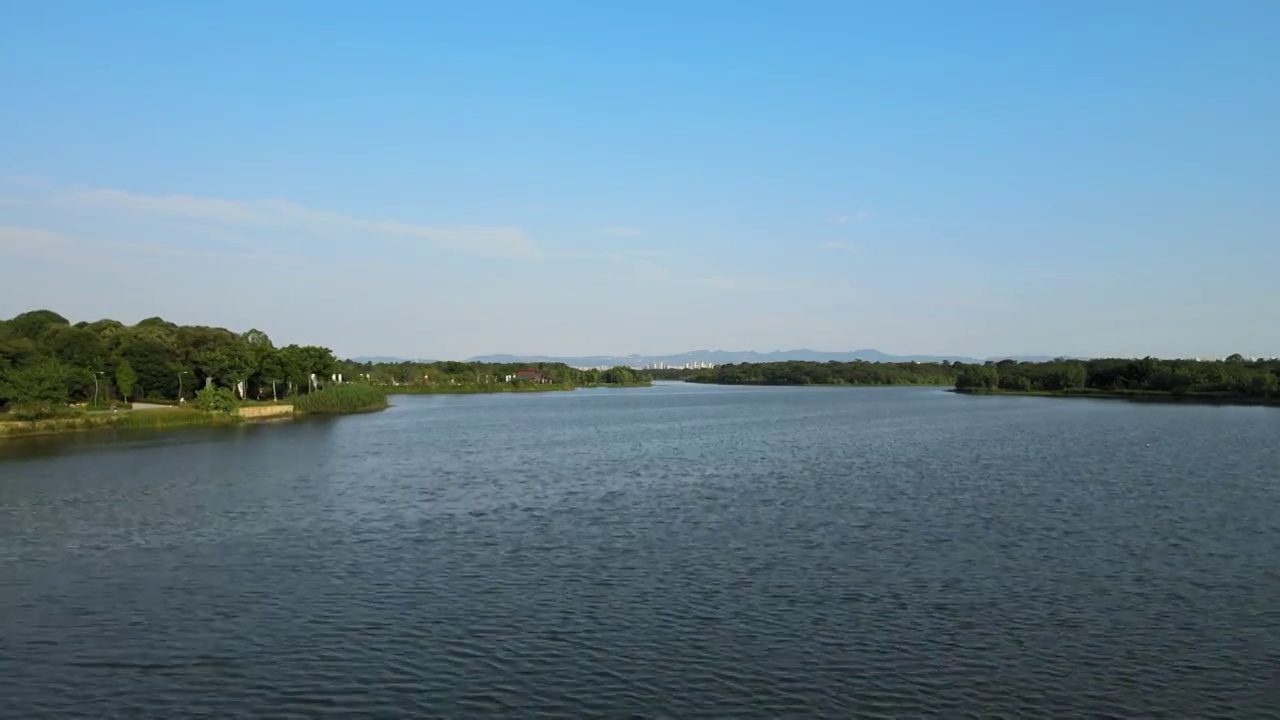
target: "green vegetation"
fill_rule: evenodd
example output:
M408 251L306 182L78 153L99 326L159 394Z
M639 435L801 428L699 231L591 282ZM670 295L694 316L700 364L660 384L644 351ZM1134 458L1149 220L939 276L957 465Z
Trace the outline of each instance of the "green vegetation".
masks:
M569 390L580 387L611 386L615 387L648 386L650 379L632 368L616 367L605 370L581 370L559 363L504 364L445 361L426 363L407 362L399 363L346 363L342 366L351 378L386 387L389 394L469 393Z
M181 408L174 409L154 410L132 413L119 413L114 416L111 426L124 429L157 429L194 426L214 426L240 424L241 418L228 414L213 414L193 409Z
M311 414L342 414L375 411L387 408L386 393L383 388L367 384L336 384L324 389L297 398L293 404L297 412Z
M1221 361L1134 359L1100 359L1085 361L1062 359L1046 362L1019 362L1011 360L981 364L946 363L800 362L730 364L706 371L645 371L649 376L682 379L693 382L733 385L955 385L957 391L967 393L1008 393L1110 397L1149 400L1183 400L1280 404L1280 359L1246 360L1238 354Z
M108 319L74 324L50 310L35 310L0 322L0 422L6 434L135 425L212 424L240 420L233 417L238 406L266 401L289 403L303 413L360 412L384 408L388 394L407 393L523 392L573 389L578 387L648 385L649 379L628 368L582 371L560 364L514 365L454 362L375 364L338 360L327 347L291 345L277 348L266 334L255 329L239 334L219 327L181 326L154 316L130 326ZM168 411L153 410L98 414L93 411L128 410L130 401L174 406L182 414L164 415ZM30 424L50 421L37 429Z
M239 404L236 395L228 389L214 386L209 386L199 390L192 404L194 408L207 412L214 413L232 414Z
M640 374L652 380L689 380L698 376L709 372L709 369L683 369L668 368L664 369L643 369Z
M1062 359L1043 363L1020 363L1012 361L962 366L956 380L956 391L970 393L1008 393L1065 395L1157 400L1161 399L1261 403L1280 403L1280 359L1246 360L1238 354L1221 361L1140 359L1099 359L1084 361Z
M127 400L132 395L133 389L137 381L137 375L127 359L122 359L119 364L116 371L116 384L122 397Z
M214 414L192 409L181 409L176 408L141 412L87 412L77 409L59 411L55 413L37 413L13 412L0 416L0 438L113 428L124 429L163 429L183 427L231 425L241 422L241 418L227 414Z
M36 310L0 322L0 409L9 411L0 420L13 417L14 412L28 416L39 412L50 418L66 414L60 408L83 402L99 407L130 398L151 402L176 403L181 399L191 400L202 387L220 390L210 408L225 413L234 403L252 398L277 397L282 393L295 397L326 387L345 366L325 347L291 345L276 349L266 334L254 329L240 335L219 327L180 326L157 317L145 319L130 327L111 319L72 324L65 318L49 310Z
M452 394L475 394L490 393L568 391L578 387L570 383L544 383L540 384L515 381L504 382L440 384L432 383L408 384L392 386L381 386L387 395Z
M917 385L952 385L956 380L958 368L948 363L880 363L863 361L845 362L828 362L788 361L775 363L743 363L722 365L710 370L696 371L683 377L690 382L731 385L842 385L865 386Z

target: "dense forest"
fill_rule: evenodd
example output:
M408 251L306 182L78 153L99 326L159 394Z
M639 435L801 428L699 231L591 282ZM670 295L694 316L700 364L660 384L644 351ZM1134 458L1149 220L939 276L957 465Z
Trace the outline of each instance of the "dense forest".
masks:
M842 362L828 362L789 361L774 363L743 363L722 365L710 370L698 371L684 378L691 382L732 385L953 385L957 376L957 367L947 363L883 363L864 361Z
M444 361L440 362L363 363L344 362L342 368L352 376L383 385L395 386L406 392L426 392L445 391L449 388L474 391L491 390L508 386L520 387L522 382L533 388L543 384L554 388L604 386L628 386L649 384L649 378L628 367L582 370L560 363L491 363ZM542 377L536 381L520 381L509 382L505 379L530 370Z
M254 330L238 334L219 327L180 326L155 316L131 326L110 319L73 324L53 311L37 310L0 322L0 406L143 400L172 401L191 398L207 384L233 390L240 398L270 398L305 392L328 380L342 366L329 349L323 347L290 345L278 349L262 331Z
M1247 360L1237 354L1220 361L1140 359L1059 360L1040 363L1023 363L1008 361L960 367L956 381L957 390L972 392L1026 392L1138 394L1168 394L1184 396L1211 396L1265 400L1280 399L1280 359Z
M1248 360L1237 354L1220 361L1139 359L1056 360L1047 362L1020 362L1009 360L979 364L946 363L802 362L731 364L703 371L646 371L654 377L715 384L738 385L951 385L964 392L1019 392L1132 395L1168 395L1266 400L1280 400L1280 359Z
M665 369L645 369L638 371L645 377L655 380L688 380L708 372L708 369L663 368Z
M502 365L448 362L424 364L362 364L338 359L327 347L292 345L277 348L266 334L254 328L240 334L220 327L182 326L154 316L129 327L115 320L72 323L55 312L37 309L0 322L0 409L84 404L101 406L118 401L148 401L171 402L194 399L197 390L208 386L225 390L223 397L234 396L234 400L268 400L302 395L331 384L334 378L387 387L392 391L482 391L488 389L518 389L527 385L554 388L602 384L629 385L649 382L628 368L584 372L561 365ZM507 379L528 370L536 371L532 380Z

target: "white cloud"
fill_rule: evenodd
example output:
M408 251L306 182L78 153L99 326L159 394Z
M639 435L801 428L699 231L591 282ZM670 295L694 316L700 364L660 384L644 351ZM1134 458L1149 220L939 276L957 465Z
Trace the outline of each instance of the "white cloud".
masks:
M403 217L372 217L272 199L238 199L186 194L149 194L116 189L58 187L34 181L8 182L2 197L21 199L25 204L0 207L0 267L8 271L0 297L0 317L34 307L52 307L70 318L115 317L125 321L160 314L180 322L259 328L290 342L321 342L347 354L404 354L451 357L495 350L539 350L556 354L590 353L617 344L647 346L660 337L703 341L706 327L672 329L667 318L695 304L724 315L718 331L730 336L732 323L744 323L741 306L765 303L767 297L794 297L810 284L784 285L765 270L748 274L745 264L709 259L642 240L648 234L637 228L612 228L624 241L541 247L522 228L497 225L422 225ZM492 322L510 312L511 296L549 316L574 317L582 322L554 330ZM469 256L495 257L519 262L473 262ZM598 331L612 321L614 330Z
M598 229L601 234L610 236L629 237L641 235L644 231L640 228L629 226L611 226Z
M372 220L275 199L241 200L180 194L150 195L115 189L42 190L31 195L32 207L43 208L49 217L33 218L49 230L29 226L4 228L0 236L0 253L64 264L84 264L96 269L139 263L145 257L163 263L169 258L240 263L341 263L343 267L386 260L396 266L421 261L422 255L409 255L417 247L428 247L454 254L545 261L553 265L584 263L626 268L623 275L657 285L743 293L765 287L761 280L735 277L728 273L704 274L685 269L674 270L663 262L672 252L661 249L592 250L542 249L521 228L497 226L427 226L395 219ZM600 229L619 238L643 234L639 228L619 226ZM37 188L39 183L24 181L24 187Z
M370 220L317 209L281 200L235 200L185 195L152 196L107 189L54 194L47 202L56 207L109 214L126 221L181 221L183 231L257 247L265 242L277 244L293 241L305 245L321 237L356 243L367 250L372 243L398 244L418 240L458 253L513 259L532 259L539 256L539 246L522 230L514 227L428 226L396 220Z
M144 255L158 257L204 259L220 259L285 262L286 258L247 251L223 252L207 249L153 243L106 240L70 235L37 228L14 226L0 226L0 255L4 254L67 264L84 265L102 268L117 267L128 256Z

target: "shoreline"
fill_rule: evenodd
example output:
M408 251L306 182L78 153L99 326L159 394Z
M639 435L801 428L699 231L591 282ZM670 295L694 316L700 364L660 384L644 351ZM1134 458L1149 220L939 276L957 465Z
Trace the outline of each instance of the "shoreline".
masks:
M1280 398L1264 398L1247 396L1204 393L1178 393L1158 391L1089 390L1067 391L1052 391L1038 390L1016 391L995 389L952 388L947 391L960 395L1004 397L1042 397L1064 399L1086 399L1119 400L1140 403L1248 406L1271 407L1280 407Z
M387 396L470 394L534 393L543 392L570 392L582 389L613 388L621 389L651 387L653 383L643 384L610 384L602 383L581 385L565 384L551 384L516 386L506 383L493 383L480 385L460 385L456 386L442 385L437 386L423 385L381 386Z
M221 427L237 425L249 422L264 422L288 419L279 415L268 415L260 419L222 413L211 413L198 410L176 409L133 411L117 414L88 415L79 417L53 418L34 420L0 420L0 441L7 439L78 433L105 430L162 430L201 427Z
M945 388L947 392L963 395L981 396L1042 397L1064 399L1094 399L1117 400L1142 403L1239 406L1280 407L1280 398L1263 398L1239 395L1204 393L1178 393L1158 391L1091 390L1067 391L1052 391L1038 390L1018 391L995 389L958 388L938 383L859 384L812 383L808 384L786 383L725 383L691 380L687 379L680 381L692 384L727 387L865 388L920 387Z
M29 420L5 420L0 414L0 440L113 430L164 430L203 427L222 427L250 424L285 422L308 417L369 414L382 411L390 407L389 403L362 406L335 412L306 412L287 402L247 402L230 413L204 411L192 408L173 407L164 409L130 410L119 413L96 412L78 416ZM499 386L492 389L478 389L473 386L408 389L421 386L384 387L384 397L419 395L522 393L533 392L566 392L582 389L651 387L651 384L620 385L612 384L599 384L579 386L554 384L521 387Z
M730 383L685 379L678 381L691 384L730 387L785 387L840 388L881 388L904 387L918 387L951 388L952 383L772 383L768 382Z

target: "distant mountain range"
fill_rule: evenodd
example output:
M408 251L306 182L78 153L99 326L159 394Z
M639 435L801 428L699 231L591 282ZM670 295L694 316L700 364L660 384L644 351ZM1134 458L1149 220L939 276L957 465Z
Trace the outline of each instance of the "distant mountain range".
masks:
M717 364L780 362L784 361L849 362L857 360L872 362L939 362L944 361L974 363L990 360L1014 359L1019 361L1038 362L1052 360L1054 356L998 356L987 358L977 358L960 356L916 355L892 355L871 348L844 352L828 352L805 349L761 353L753 351L701 350L672 355L581 356L550 356L505 354L477 356L467 359L471 362L504 363L526 363L539 362L560 363L580 367L617 366L645 367L660 364L679 366L701 363ZM392 363L405 362L405 358L383 357L356 357L357 362ZM416 358L413 362L432 362Z
M436 362L435 360L420 358L407 358L388 356L358 356L350 359L354 362L361 363L388 364L396 364L405 362L424 363L429 363Z

